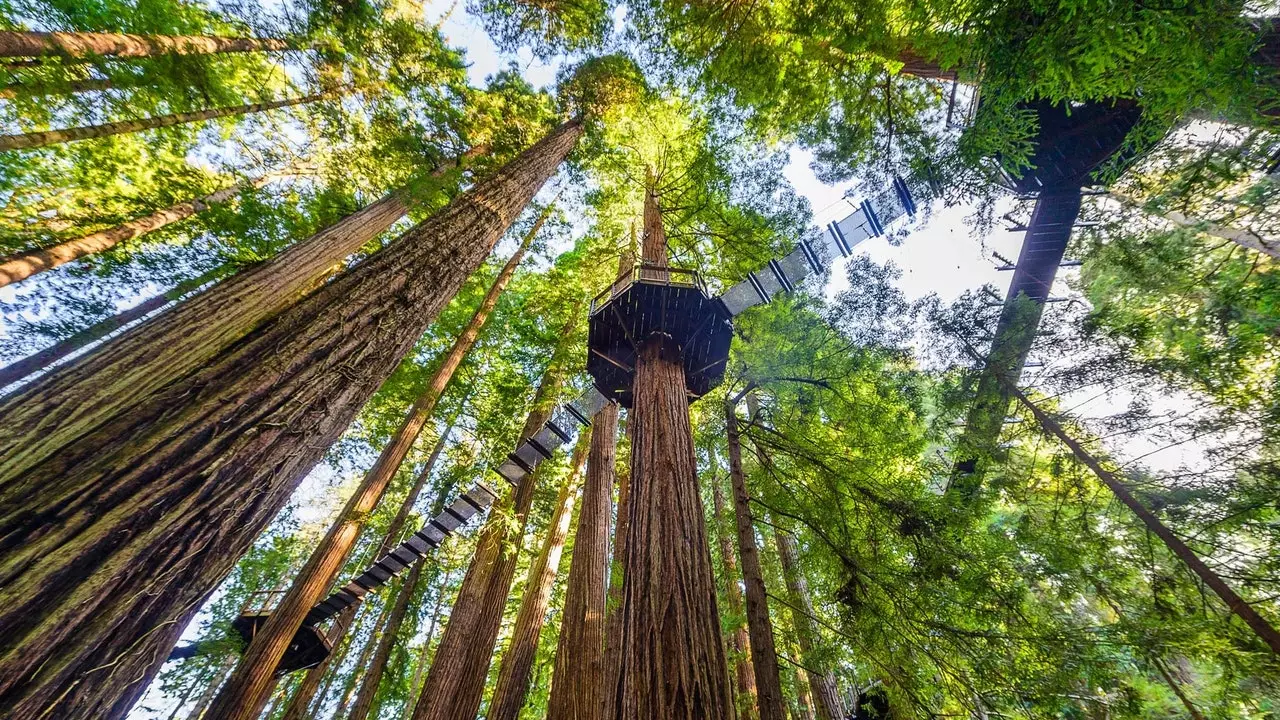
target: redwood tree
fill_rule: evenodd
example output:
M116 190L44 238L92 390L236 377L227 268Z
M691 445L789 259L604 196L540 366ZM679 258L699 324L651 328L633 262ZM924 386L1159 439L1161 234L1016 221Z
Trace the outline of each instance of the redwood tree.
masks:
M820 666L815 657L818 637L812 601L807 582L800 567L796 538L774 523L774 534L777 550L793 605L791 614L803 661L810 670L806 673L813 695L816 699L816 712L819 720L843 720L845 713L844 703L839 693L834 674L831 670Z
M245 38L210 36L188 36L142 35L100 32L40 32L7 30L0 32L0 57L32 57L51 56L80 59L92 59L98 57L136 58L163 55L180 55L274 51L295 49L297 44L289 40L269 38Z
M609 550L609 524L612 507L612 492L619 407L614 403L608 403L592 418L590 447L563 608L547 715L550 720L600 720L603 711L605 628Z
M210 206L227 202L247 189L259 188L276 179L289 174L288 170L269 173L219 190L199 198L178 203L113 227L69 240L47 248L41 248L0 260L0 287L23 280L36 274L50 270L84 256L103 252L121 243L190 217L205 210Z
M542 465L520 480L509 495L497 504L483 529L411 717L415 720L448 720L475 716L481 704L484 686L501 623L502 614L515 572L518 553L512 545L523 535ZM520 444L540 430L550 416L566 372L562 343L539 384L532 406L515 446ZM570 335L578 320L575 312L560 334L561 339Z
M728 610L735 623L725 639L733 657L739 703L738 708L742 720L751 720L756 717L757 694L754 674L750 657L750 643L741 589L738 584L739 572L731 535L724 525L724 520L727 516L723 489L718 481L713 486L713 506L717 523L717 533L722 565L724 570L725 598L728 604Z
M762 569L742 463L738 423L733 400L727 400L724 405L730 474L734 495L735 516L746 595L746 606L752 662L757 691L757 706L762 720L785 720L785 703L782 693L776 648L768 607Z
M578 119L565 124L382 251L209 359L198 369L99 426L74 428L61 448L18 471L0 474L0 700L11 718L121 717L163 661L166 651L199 606L369 398L576 144L583 124Z
M548 205L525 235L520 245L500 271L469 322L445 356L428 384L410 408L405 418L291 586L247 648L239 665L210 710L217 717L250 719L258 717L271 689L275 670L310 608L323 597L350 554L369 514L378 504L429 419L455 372L474 345L501 295L554 206ZM401 526L409 510L402 508Z
M97 351L46 376L19 393L0 399L0 415L7 420L0 428L0 484L9 482L80 436L140 402L151 393L197 369L227 347L295 303L341 269L348 257L396 223L408 210L415 194L402 187L261 264L239 273L220 284L102 346ZM438 178L455 165L452 161L438 166L430 173ZM462 160L486 149L474 147Z
M621 615L620 669L612 705L613 718L701 718L730 720L735 715L720 627L711 562L697 480L685 376L678 349L658 336L640 339L633 386L633 437L629 521ZM646 263L666 267L667 263L665 232L652 181L646 189L643 258Z
M310 103L332 96L333 90L288 99L156 116L137 120L128 120L56 130L40 131L18 134L0 135L0 151L37 148L80 140L99 138L227 117L256 113Z
M487 720L517 720L528 692L539 636L544 624L564 545L567 538L578 482L591 440L591 429L580 434L571 462L570 473L561 486L554 511L549 522L541 551L529 568L523 595L507 649L503 654L496 686L485 716Z

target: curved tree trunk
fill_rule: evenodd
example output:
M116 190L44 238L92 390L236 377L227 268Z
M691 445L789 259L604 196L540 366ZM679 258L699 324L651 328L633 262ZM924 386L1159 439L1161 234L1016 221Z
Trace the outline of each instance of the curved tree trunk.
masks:
M807 583L801 571L796 539L774 523L774 537L784 576L795 608L791 613L803 661L807 666L821 672L807 672L809 684L817 701L816 706L818 720L844 720L846 713L844 704L839 692L834 674L828 669L819 667L812 656L816 648L819 635L813 619L813 606Z
M38 249L0 260L0 287L23 280L39 273L45 272L82 257L103 252L121 243L146 234L191 217L215 205L230 201L246 190L260 188L272 181L288 174L289 169L265 174L258 178L241 182L198 198L173 205L105 230L98 231L45 248Z
M0 399L0 416L7 420L0 427L0 486L22 475L72 441L110 419L118 417L167 384L193 372L218 353L311 293L346 265L346 259L389 228L407 212L412 200L406 188L392 193L289 248L272 259L248 269L101 346L96 351L45 376L13 396ZM435 177L446 173L453 163L433 169ZM488 149L476 148L462 160Z
M579 437L572 461L570 474L562 483L555 510L549 522L541 551L529 570L521 603L507 648L502 657L498 678L485 720L517 720L527 695L539 638L546 616L564 545L568 534L578 482L590 443L591 428L587 428Z
M229 720L251 720L260 714L277 667L308 611L318 602L333 583L355 544L368 516L378 504L429 419L455 372L474 345L498 300L554 206L547 206L499 273L466 327L453 344L427 386L414 402L401 425L385 447L288 591L249 645L239 666L212 707L215 716ZM397 540L409 508L402 506L393 523L394 538L390 530L382 545L388 550ZM416 496L426 479L420 474L416 482Z
M603 709L605 630L609 546L609 523L612 507L612 485L616 455L616 438L619 409L616 403L609 402L592 419L590 448L563 608L547 714L548 720L599 720Z
M633 439L629 521L621 615L620 667L611 716L620 720L635 718L729 720L734 719L733 699L721 637L715 587L697 478L684 369L678 352L659 336L645 339L638 352L633 387ZM667 266L666 243L659 207L651 185L646 190L643 260L650 265Z
M96 32L56 32L0 31L0 57L35 57L52 56L81 59L104 57L136 58L163 55L188 55L291 50L299 47L295 42L283 39L198 36L135 35L131 34Z
M727 516L723 489L718 481L713 486L713 499L721 559L724 570L725 593L730 615L736 621L726 640L734 664L739 716L741 720L754 720L757 716L757 692L750 654L750 642L741 590L738 584L739 572L732 539L724 524Z
M518 559L518 547L513 546L523 535L540 471L536 467L534 472L525 475L511 492L494 508L477 541L476 548L411 716L413 720L452 720L475 717L481 703L485 683ZM544 373L516 445L533 436L549 419L566 373L561 346ZM558 337L569 337L577 320L575 312Z
M97 125L10 135L0 135L0 151L38 148L58 144L88 139L93 139L227 117L256 113L314 102L332 96L335 91L326 91L296 98L179 113L134 120L119 121Z
M742 463L738 422L733 401L727 400L724 407L731 483L734 491L734 508L746 595L746 604L751 655L757 690L757 699L761 720L786 720L785 700L783 696L775 642L767 602L767 597Z
M1139 501L1116 475L1108 470L1075 439L1068 435L1059 423L1041 409L1016 387L1005 385L1015 398L1031 413L1046 432L1056 437L1068 447L1079 462L1087 467L1110 489L1117 499L1134 513L1150 533L1161 539L1169 551L1180 560L1207 586L1215 593L1231 612L1241 620L1275 653L1280 653L1280 632L1216 573L1180 538Z
M185 295L217 279L227 271L220 267L200 276L181 282L169 291L148 299L111 317L105 319L55 344L0 368L0 389L40 370L50 367L64 358L101 339L179 300Z
M279 510L297 485L339 436L570 151L583 131L580 120L565 124L373 257L320 289L185 376L96 429L79 427L72 441L30 469L0 478L0 701L12 719L121 717L163 662L168 649L204 599Z

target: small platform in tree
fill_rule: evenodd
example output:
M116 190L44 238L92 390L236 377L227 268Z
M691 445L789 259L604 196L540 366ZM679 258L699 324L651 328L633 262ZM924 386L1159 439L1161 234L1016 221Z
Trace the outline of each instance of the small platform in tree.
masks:
M731 316L721 301L709 295L697 273L690 270L643 264L621 276L591 302L587 368L601 393L629 409L636 357L640 346L657 334L673 352L680 354L685 371L687 390L692 398L700 397L721 383L727 362L732 334Z
M276 673L281 675L298 670L307 669L319 665L331 652L332 646L324 631L314 625L303 624L298 630L276 669ZM268 610L254 610L241 615L232 622L232 627L244 640L247 645L271 615Z

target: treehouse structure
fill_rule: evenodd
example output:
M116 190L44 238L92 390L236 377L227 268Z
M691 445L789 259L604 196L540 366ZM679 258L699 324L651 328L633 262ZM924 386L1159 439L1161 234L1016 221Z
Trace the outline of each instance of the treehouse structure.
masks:
M966 429L960 443L961 453L953 470L951 487L963 492L973 492L981 483L980 459L994 450L1009 403L1039 329L1045 304L1051 300L1050 292L1080 212L1085 188L1099 170L1110 163L1117 168L1133 160L1133 151L1127 147L1129 133L1140 117L1140 109L1130 102L1097 102L1074 106L1041 102L1025 105L1037 115L1038 131L1028 169L1020 176L1005 176L1012 190L1036 199L1018 261L1012 266L1013 274L979 380L975 400L966 420Z

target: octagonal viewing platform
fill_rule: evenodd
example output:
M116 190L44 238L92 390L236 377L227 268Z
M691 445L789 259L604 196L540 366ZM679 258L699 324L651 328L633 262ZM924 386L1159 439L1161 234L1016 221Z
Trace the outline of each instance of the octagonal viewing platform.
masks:
M691 399L699 398L720 384L727 364L732 332L731 316L721 301L709 294L698 273L691 270L643 263L620 276L591 302L589 312L588 369L601 393L630 408L636 358L642 345L657 335L679 352L685 372L686 387Z

